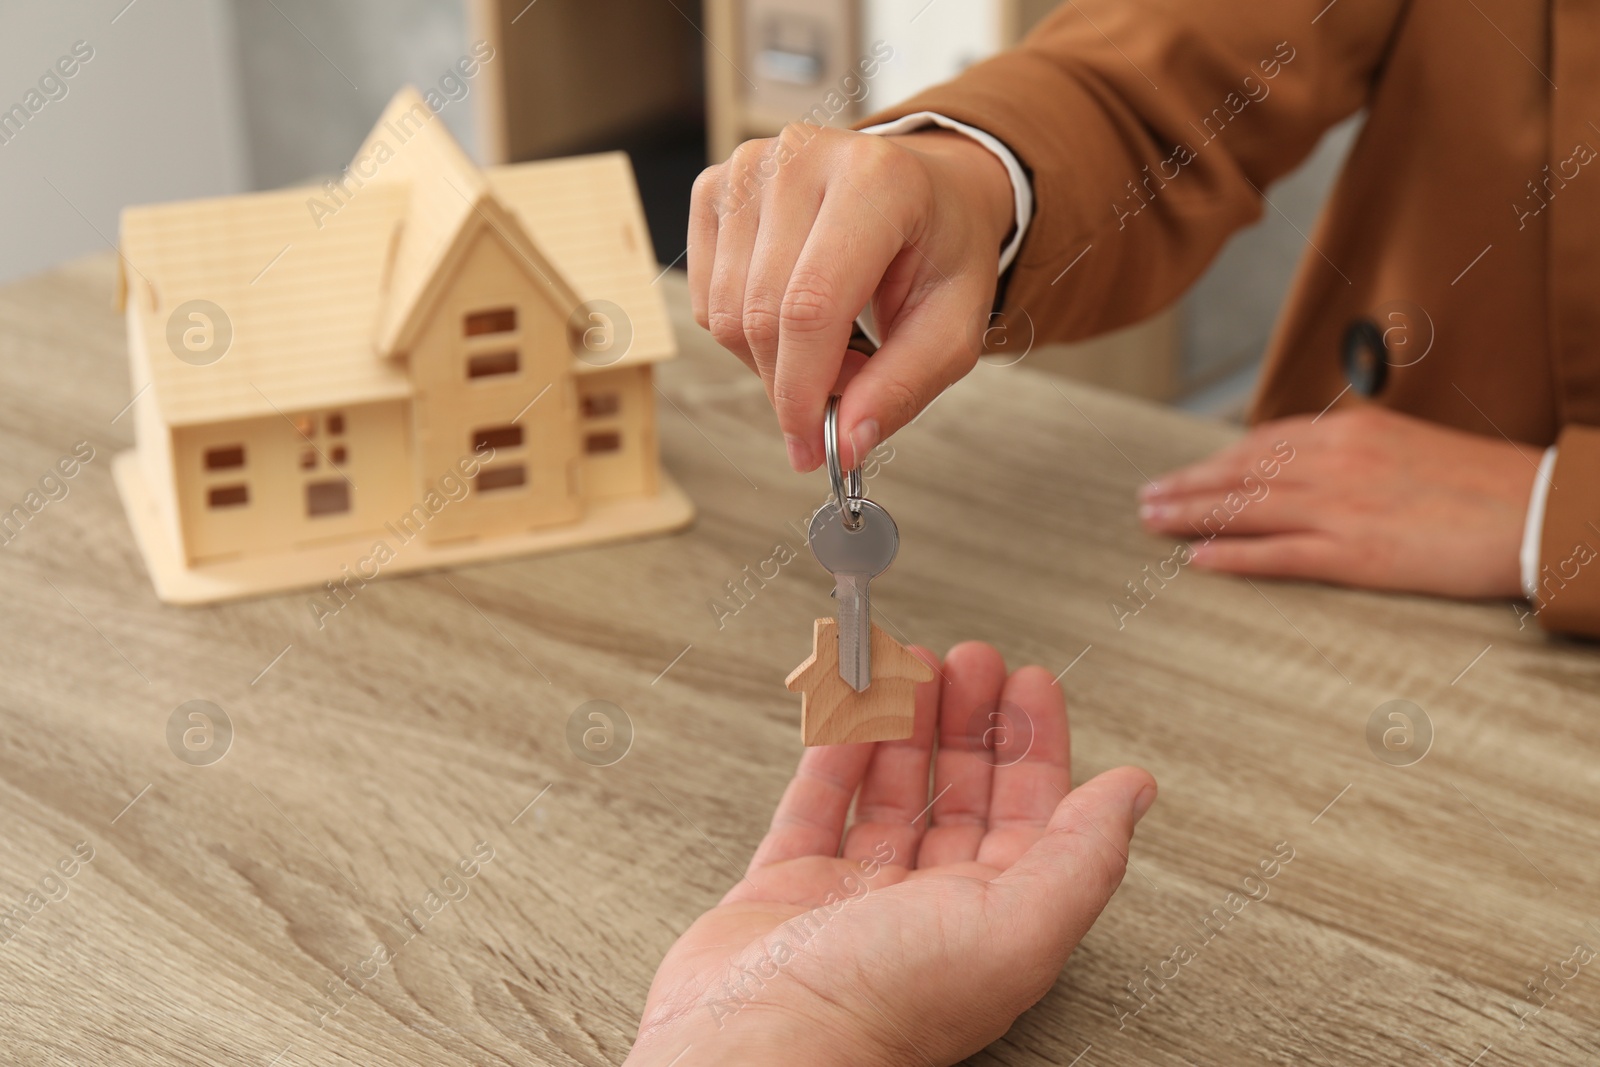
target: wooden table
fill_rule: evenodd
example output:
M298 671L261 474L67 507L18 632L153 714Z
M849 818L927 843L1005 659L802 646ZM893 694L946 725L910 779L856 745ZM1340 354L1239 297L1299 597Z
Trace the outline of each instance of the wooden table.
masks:
M724 891L759 839L798 754L797 700L781 687L829 604L825 575L802 553L729 615L710 606L775 553L823 495L823 478L791 474L758 384L687 321L681 279L668 277L687 355L662 375L664 455L703 513L683 536L374 583L320 631L303 594L195 610L164 607L153 597L110 480L109 456L131 442L121 322L109 307L114 263L109 254L0 290L0 507L7 509L81 439L96 456L1 552L0 909L24 908L14 936L0 946L0 1059L17 1064L618 1064L655 967L673 938ZM1140 533L1131 501L1142 476L1207 453L1235 431L1033 374L1023 365L981 368L900 435L872 491L896 516L905 540L896 566L873 586L876 616L903 638L938 648L972 637L1066 674L1078 778L1124 762L1141 762L1161 781L1162 799L1140 828L1126 882L1049 997L975 1062L1004 1064L1589 1063L1599 1051L1600 959L1572 974L1574 944L1600 945L1600 662L1589 647L1548 641L1504 604L1480 606L1180 573L1131 617L1108 607L1173 549ZM636 731L627 757L605 768L579 762L567 745L568 716L590 699L624 708ZM1396 697L1420 704L1435 730L1430 753L1411 767L1379 762L1366 739L1373 710ZM174 709L196 698L222 707L235 731L225 759L203 767L178 760L167 739ZM1270 881L1244 882L1275 849L1294 856ZM325 991L339 976L376 973L357 997ZM1201 921L1254 893L1207 941ZM412 941L399 933L408 911L427 923Z

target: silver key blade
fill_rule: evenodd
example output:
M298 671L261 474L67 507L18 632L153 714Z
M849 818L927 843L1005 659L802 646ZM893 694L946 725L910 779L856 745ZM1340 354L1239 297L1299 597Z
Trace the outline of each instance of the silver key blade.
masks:
M863 691L870 683L870 625L869 578L846 574L836 575L836 596L838 601L839 674L857 692Z
M812 549L819 562L835 576L838 602L839 673L858 693L870 685L870 603L867 589L871 579L888 567L898 551L898 531L888 512L870 500L861 500L861 525L853 531L844 526L837 504L825 504L814 516L808 533Z

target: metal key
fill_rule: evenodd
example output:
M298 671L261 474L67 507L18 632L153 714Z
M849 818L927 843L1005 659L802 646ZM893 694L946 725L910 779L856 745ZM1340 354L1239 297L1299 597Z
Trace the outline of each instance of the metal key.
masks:
M837 502L829 502L816 512L809 527L809 541L816 559L835 577L838 620L839 674L855 691L862 692L870 683L870 652L871 640L869 582L890 566L898 550L898 530L893 520L881 506L868 499L849 499L847 506L860 509L855 529L850 529Z

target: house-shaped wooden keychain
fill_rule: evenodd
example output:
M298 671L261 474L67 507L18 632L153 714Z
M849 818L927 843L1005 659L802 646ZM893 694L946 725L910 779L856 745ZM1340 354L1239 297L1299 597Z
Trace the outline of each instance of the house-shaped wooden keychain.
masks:
M814 621L813 653L787 677L786 689L802 694L802 739L805 746L829 745L911 738L914 729L915 685L935 677L931 667L875 625L871 625L872 684L858 693L840 675L836 618L820 618Z
M200 603L309 585L340 593L385 574L653 534L688 525L694 507L659 467L652 366L677 354L632 171L622 153L478 169L415 89L395 96L350 166L336 179L315 187L128 209L122 217L122 291L133 371L135 447L113 466L131 524L159 596L170 602Z

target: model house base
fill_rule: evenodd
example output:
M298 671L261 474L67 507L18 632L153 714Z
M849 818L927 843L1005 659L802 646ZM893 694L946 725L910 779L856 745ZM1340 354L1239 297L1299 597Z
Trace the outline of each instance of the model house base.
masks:
M657 496L620 498L591 505L577 523L515 533L438 543L414 536L403 526L386 527L379 536L354 537L270 553L257 553L188 567L163 528L157 504L145 484L137 455L130 449L113 460L113 474L138 546L160 600L171 604L196 605L271 594L299 588L312 592L330 582L341 590L392 575L624 541L677 531L691 525L696 511L690 499L664 471Z

